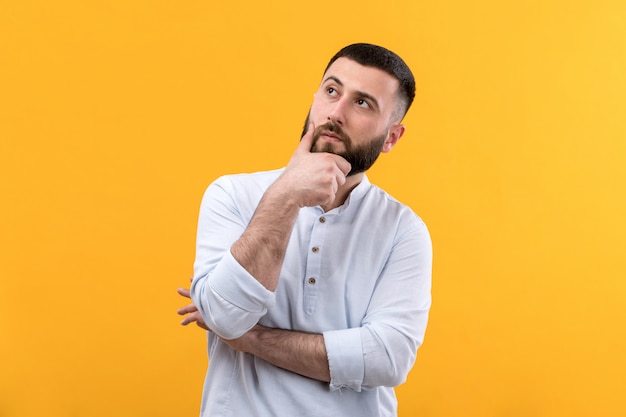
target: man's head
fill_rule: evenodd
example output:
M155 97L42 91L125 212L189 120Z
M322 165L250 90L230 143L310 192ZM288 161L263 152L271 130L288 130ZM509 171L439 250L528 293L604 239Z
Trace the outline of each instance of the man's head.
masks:
M343 57L355 61L364 66L377 68L391 75L399 81L398 96L399 100L398 103L399 107L396 116L402 119L410 107L414 99L416 87L414 77L410 69L404 61L395 53L383 47L371 44L363 43L356 43L343 48L331 58L325 70L325 73L337 59Z
M405 126L400 124L415 96L415 82L411 71L401 58L392 52L379 46L368 44L354 44L341 49L330 61L326 69L319 89L316 94L304 127L305 133L311 121L315 124L312 151L335 153L345 158L352 166L351 175L366 171L375 161L381 152L389 152L404 133Z

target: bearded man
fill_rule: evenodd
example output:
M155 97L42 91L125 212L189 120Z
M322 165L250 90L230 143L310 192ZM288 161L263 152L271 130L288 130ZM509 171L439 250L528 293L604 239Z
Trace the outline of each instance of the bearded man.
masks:
M197 235L197 247L191 291L179 289L180 295L192 297L193 303L179 310L185 325L194 322L208 331L209 364L204 387L200 416L397 416L397 402L393 387L404 382L415 361L417 349L422 344L431 303L432 248L427 227L412 210L369 182L365 173L381 153L390 152L407 130L402 120L415 97L415 78L400 56L382 47L369 44L353 44L342 49L329 61L314 99L299 143L285 169L221 177L208 187L201 205Z

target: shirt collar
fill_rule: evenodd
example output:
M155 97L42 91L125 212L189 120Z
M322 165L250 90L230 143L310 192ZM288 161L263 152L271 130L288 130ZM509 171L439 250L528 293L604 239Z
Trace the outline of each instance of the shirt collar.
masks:
M335 209L340 214L349 209L349 207L357 202L362 199L370 188L371 184L367 176L364 174L362 179L360 183L352 190L346 199L343 205Z

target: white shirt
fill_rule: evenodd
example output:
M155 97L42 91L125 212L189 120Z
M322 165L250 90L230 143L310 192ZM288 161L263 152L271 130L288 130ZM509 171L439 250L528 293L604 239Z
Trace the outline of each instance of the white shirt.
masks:
M249 354L234 351L212 332L208 334L209 366L205 382L201 415L238 417L261 416L396 416L397 403L393 387L403 383L414 362L417 349L423 341L430 306L432 256L431 241L425 224L412 211L364 178L353 190L343 205L326 213L320 206L301 208L291 235L276 292L268 291L231 256L230 248L247 227L263 194L283 171L272 171L221 177L208 187L203 199L199 217L192 297L208 326L217 334L227 339L238 338L258 323L268 327L323 334L329 362L331 382L325 383L307 378L274 366Z

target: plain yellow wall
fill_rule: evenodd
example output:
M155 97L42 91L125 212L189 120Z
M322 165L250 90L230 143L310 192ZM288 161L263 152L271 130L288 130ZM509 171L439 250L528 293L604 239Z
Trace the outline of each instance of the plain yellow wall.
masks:
M434 304L425 343L407 383L399 388L400 416L624 416L626 411L626 13L624 0L565 1L431 0L277 2L3 0L0 6L0 417L60 416L197 416L206 361L204 333L179 326L177 286L186 286L193 262L197 212L204 188L220 174L281 167L289 159L326 61L340 46L359 41L378 43L398 52L412 67L418 81L417 101L405 121L409 129L399 145L370 172L371 180L414 208L429 225L435 245Z

